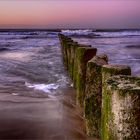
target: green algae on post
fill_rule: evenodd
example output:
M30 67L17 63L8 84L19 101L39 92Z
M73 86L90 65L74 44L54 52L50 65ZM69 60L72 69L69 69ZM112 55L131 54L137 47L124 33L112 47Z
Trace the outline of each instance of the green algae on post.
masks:
M86 47L78 47L76 51L76 61L77 69L76 82L76 86L77 90L75 91L77 91L76 96L76 100L78 105L83 106L84 104L85 90L86 74L86 65L88 61L96 55L97 50L96 48Z
M61 49L63 60L64 65L67 70L68 68L68 63L67 52L67 48L68 44L73 42L74 41L70 38L61 34L59 34L59 37L61 45Z
M75 43L73 42L68 42L66 47L67 49L66 48L67 58L67 68L69 76L70 76L70 70L71 64L70 66L71 53L71 46Z
M100 137L101 123L101 107L102 89L102 72L101 74L102 65L108 64L107 63L108 59L107 55L103 54L105 55L96 56L91 59L87 64L86 79L85 99L84 104L84 111L86 127L86 131L87 135L92 136Z
M109 97L106 91L107 86L106 85L106 80L112 76L117 75L131 75L131 68L129 66L125 65L104 65L102 69L102 101L101 116L101 136L103 140L109 140L109 139L107 134L109 133L107 128L108 126L106 125L106 121L107 122L109 118L108 114L109 114L110 107L108 105L109 99L110 101L110 95Z
M74 71L74 67L75 55L76 48L79 46L77 42L74 42L71 46L70 51L71 55L69 63L69 73L72 80L73 80L73 77L74 73L73 75Z
M110 78L106 81L106 85L107 87L105 90L108 96L108 102L106 102L106 104L108 107L106 109L106 113L108 113L108 119L105 120L106 127L107 131L105 139L108 140L112 139L116 140L120 139L121 140L136 140L140 139L140 118L139 120L140 114L140 78L123 75L118 75L120 76L114 76Z
M74 56L74 60L73 64L74 62L73 69L73 82L74 88L77 88L76 84L78 83L76 83L77 77L77 56L76 52L77 48L82 47L91 47L91 45L90 45L79 44L75 46L75 48L74 53L75 51Z
M64 42L64 47L63 45L64 51L63 53L64 57L64 64L67 70L68 70L68 59L70 55L68 50L71 43L72 45L73 41L69 41L71 40Z

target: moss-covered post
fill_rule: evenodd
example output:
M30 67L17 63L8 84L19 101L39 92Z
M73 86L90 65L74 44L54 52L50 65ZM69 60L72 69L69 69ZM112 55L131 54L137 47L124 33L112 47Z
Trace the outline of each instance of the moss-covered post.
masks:
M107 55L99 55L101 56L96 56L91 59L87 64L86 78L86 82L85 97L86 95L84 102L84 111L86 127L86 131L87 135L92 136L100 137L101 129L101 108L102 90L102 74L101 69L102 71L102 66L107 64L108 59Z
M102 69L102 102L101 117L101 130L102 140L109 140L108 135L106 134L110 133L108 131L108 127L106 123L107 122L109 118L108 117L108 110L110 110L109 106L108 105L108 94L106 92L106 80L112 76L115 75L131 75L131 68L129 66L123 65L104 65Z
M78 74L77 69L78 69L77 66L77 55L79 54L76 54L76 50L80 47L88 47L88 48L92 46L90 45L79 44L75 46L74 51L75 52L74 55L74 60L73 65L74 63L73 68L73 84L76 89L77 87L76 88L77 81L76 83L77 79L77 72Z
M61 46L62 46L64 35L59 33L58 35Z
M76 100L78 105L83 106L84 104L85 90L86 74L86 65L88 61L96 55L97 50L96 48L86 47L80 47L76 49L76 62L77 68L76 83L76 97L77 95Z
M69 52L70 48L70 47L73 42L73 40L69 40L69 39L65 41L64 44L64 63L67 70L68 70L68 66L69 62L68 63L70 55L70 50Z
M62 34L58 34L59 40L60 40L61 48L63 46L63 42L67 37Z
M73 55L71 51L71 48L72 50L73 46L77 46L79 44L76 42L68 42L67 45L67 51L66 49L67 53L67 63L69 76L72 78L72 70L73 72L72 68L73 70L73 65L72 61L73 59Z
M72 39L62 34L58 34L58 35L60 42L61 46L62 54L64 53L63 50L64 52L64 47L67 42L72 42Z
M62 56L64 65L66 68L67 70L68 68L68 62L67 51L68 45L69 43L73 43L73 40L70 38L61 34L57 35L59 36L59 38L61 46Z
M71 56L70 54L69 67L69 73L72 80L73 80L74 67L75 55L76 48L80 47L78 46L80 45L76 42L72 43L72 44L70 48L70 52Z
M104 140L140 140L140 78L123 75L118 75L120 76L114 76L108 79L106 82L107 87L106 88L104 92L106 92L108 101L107 99L106 105L108 106L105 110L108 116L106 120L105 121L107 132L105 135Z

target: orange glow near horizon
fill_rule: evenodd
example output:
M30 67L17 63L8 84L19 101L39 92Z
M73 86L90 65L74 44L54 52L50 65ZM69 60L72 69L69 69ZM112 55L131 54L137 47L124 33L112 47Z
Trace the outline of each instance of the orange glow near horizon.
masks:
M83 1L78 0L76 1L65 0L45 1L41 0L35 1L32 0L28 1L24 1L20 0L20 1L15 0L9 1L11 0L7 1L0 1L0 27L13 27L11 26L17 27L32 26L37 27L60 28L68 28L66 27L73 28L98 27L102 27L106 28L111 27L121 27L125 26L132 27L136 27L140 28L140 14L139 16L140 8L140 1L119 1L109 0L101 1L103 0L97 1L98 0L90 1L91 0Z

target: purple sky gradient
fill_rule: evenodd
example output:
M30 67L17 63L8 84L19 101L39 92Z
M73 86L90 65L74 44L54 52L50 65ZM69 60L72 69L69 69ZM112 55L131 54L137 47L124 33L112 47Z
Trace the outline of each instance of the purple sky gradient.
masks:
M1 0L0 3L0 28L12 28L10 27L17 28L53 28L140 28L140 0Z

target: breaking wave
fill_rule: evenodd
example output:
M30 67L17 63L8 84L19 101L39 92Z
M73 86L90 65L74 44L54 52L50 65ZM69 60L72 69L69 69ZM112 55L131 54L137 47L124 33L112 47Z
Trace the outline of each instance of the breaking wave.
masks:
M31 84L26 82L25 85L30 88L32 88L36 90L40 90L46 93L52 93L52 91L57 89L61 86L60 85L55 83L49 84Z

